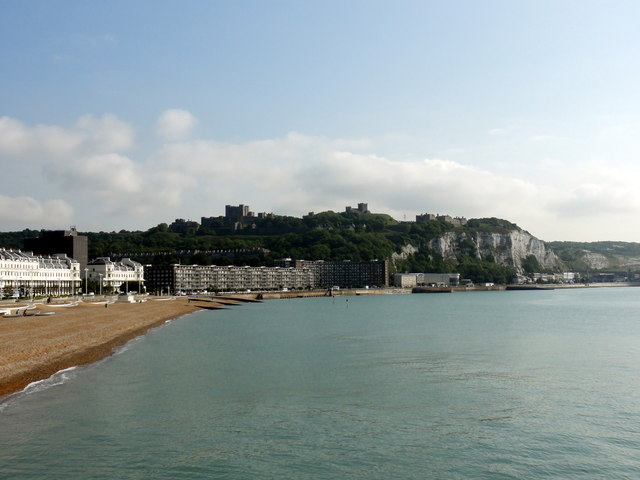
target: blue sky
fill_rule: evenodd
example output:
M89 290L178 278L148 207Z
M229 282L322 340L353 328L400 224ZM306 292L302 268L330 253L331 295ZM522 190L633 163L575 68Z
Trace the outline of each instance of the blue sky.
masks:
M0 1L0 164L4 175L0 195L0 230L77 227L81 230L147 229L161 222L222 214L225 204L251 204L252 210L297 215L367 202L372 210L407 219L426 212L472 217L494 216L510 220L544 240L640 240L640 165L639 3L634 1L224 1L63 1Z

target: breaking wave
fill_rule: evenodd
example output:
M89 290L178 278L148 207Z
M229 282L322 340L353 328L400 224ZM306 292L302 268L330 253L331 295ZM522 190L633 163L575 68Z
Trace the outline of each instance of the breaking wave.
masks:
M17 400L25 396L40 392L49 388L63 384L71 379L76 377L77 373L77 366L73 366L59 371L45 379L33 382L29 384L22 390L9 395L3 399L0 399L0 413Z

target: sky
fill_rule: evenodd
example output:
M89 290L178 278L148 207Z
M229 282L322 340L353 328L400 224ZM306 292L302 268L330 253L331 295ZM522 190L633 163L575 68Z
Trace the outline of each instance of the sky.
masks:
M436 213L469 218L494 217L507 219L544 241L640 241L640 28L640 2L576 0L393 0L272 0L196 1L0 0L0 231L77 228L81 231L146 230L160 223L222 215L226 204L246 204L254 211L297 216L367 203L373 213L387 213L399 220L414 220L416 214Z

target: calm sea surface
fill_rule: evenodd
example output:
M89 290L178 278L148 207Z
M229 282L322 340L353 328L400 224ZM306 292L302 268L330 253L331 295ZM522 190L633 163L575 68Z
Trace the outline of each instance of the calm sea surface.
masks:
M64 372L17 395L0 400L0 479L475 479L640 479L640 290L633 287L545 291L461 293L282 300L243 305L223 311L202 312L178 319L132 342L115 355L97 364Z

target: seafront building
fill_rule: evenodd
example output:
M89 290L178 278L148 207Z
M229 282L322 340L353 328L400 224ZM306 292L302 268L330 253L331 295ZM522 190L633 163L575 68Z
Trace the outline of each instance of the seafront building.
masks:
M79 292L81 283L80 270L80 263L64 254L58 254L50 256L39 256L29 252L0 248L0 294L6 297L11 296L64 295L75 294Z
M409 288L420 286L454 287L460 285L460 273L401 273L394 275L393 283L396 287Z
M88 280L98 282L102 291L107 292L111 292L118 291L122 285L131 282L137 282L142 287L144 280L144 269L143 265L128 258L124 258L119 261L113 261L108 257L99 257L90 262L84 272Z
M87 266L88 260L88 237L79 234L74 226L67 230L61 230L51 231L43 230L40 237L23 239L24 251L32 252L36 255L54 255L62 253L79 262L81 271Z
M309 268L315 270L317 278L316 287L325 288L330 288L336 286L343 288L361 288L369 286L374 287L378 287L389 286L389 263L387 260L353 261L348 260L340 261L327 261L319 260L315 261L303 260L294 260L293 265L297 268ZM290 261L290 259L284 259L284 261Z
M145 269L145 281L149 292L188 293L204 291L284 290L293 290L340 287L345 288L360 288L368 286L388 286L388 262L376 260L367 262L334 262L282 259L273 267L177 265L148 265Z
M290 290L308 289L316 286L316 279L314 270L303 268L259 267L180 265L148 265L145 270L145 279L148 291L159 293L189 293L207 291L281 290L286 288Z

